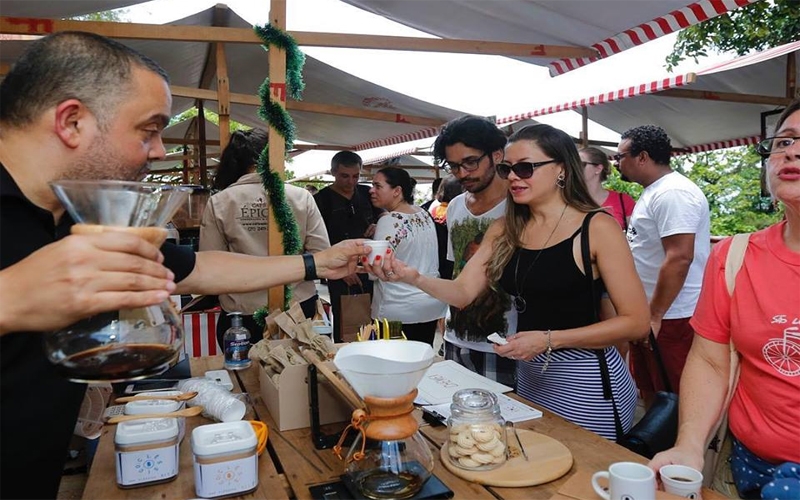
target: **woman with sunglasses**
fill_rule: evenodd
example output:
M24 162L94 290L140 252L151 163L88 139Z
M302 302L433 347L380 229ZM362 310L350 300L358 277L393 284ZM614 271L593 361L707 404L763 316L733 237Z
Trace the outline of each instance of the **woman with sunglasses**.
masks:
M439 280L422 274L391 256L382 265L368 268L382 279L409 283L456 307L465 307L488 287L499 287L511 295L518 314L518 332L507 338L507 344L493 347L499 355L517 360L517 394L607 439L614 439L632 426L636 401L636 389L630 374L613 344L643 338L649 330L649 313L647 301L625 238L614 219L602 211L588 193L577 148L567 134L550 126L540 124L522 128L511 136L505 150L505 160L497 165L497 175L510 181L506 217L498 219L487 232L477 252L454 281ZM605 289L617 311L617 316L603 321L596 320L600 297ZM583 222L588 218L590 279L585 275L581 247ZM605 399L601 365L609 373L613 400Z
M633 211L635 201L627 194L603 188L603 184L608 178L610 170L610 164L608 156L601 149L593 147L587 147L580 150L580 158L584 167L583 171L588 191L592 198L597 204L605 209L616 219L624 232L627 228L627 223Z

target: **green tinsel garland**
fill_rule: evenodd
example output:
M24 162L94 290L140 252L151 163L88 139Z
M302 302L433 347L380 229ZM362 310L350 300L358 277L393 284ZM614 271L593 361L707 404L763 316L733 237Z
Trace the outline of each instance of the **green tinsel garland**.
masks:
M296 219L285 197L284 183L279 174L270 169L269 160L269 143L258 158L258 171L262 178L262 183L268 195L275 219L282 234L284 254L289 255L301 254L303 248ZM265 49L269 50L270 45L286 51L286 94L293 99L300 100L304 85L302 78L302 69L306 58L293 38L286 33L270 25L254 27L255 32L264 42ZM296 134L294 122L288 112L276 102L271 100L270 83L268 77L258 90L262 104L259 108L259 116L264 120L284 138L286 151L292 149ZM254 312L254 321L263 326L269 313L268 307L266 306ZM291 287L285 287L284 302L284 309L288 308L291 300Z

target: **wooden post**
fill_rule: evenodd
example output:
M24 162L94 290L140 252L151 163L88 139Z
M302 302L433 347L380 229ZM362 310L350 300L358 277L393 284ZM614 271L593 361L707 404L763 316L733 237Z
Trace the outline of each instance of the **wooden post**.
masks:
M200 184L204 187L208 188L206 147L206 121L204 113L204 104L202 100L198 100L197 106L198 110L198 118L197 122L198 126L198 137L200 142L199 147Z
M220 149L224 150L228 143L230 138L230 96L228 72L225 54L224 44L219 42L215 44L216 46L216 70L217 86L218 104L219 126Z
M189 165L190 161L188 157L188 147L184 144L183 150L183 154L185 158L182 161L182 181L185 185L189 183Z
M588 107L584 105L581 109L582 122L581 141L581 145L583 149L589 146L588 129Z
M270 91L271 99L285 108L286 102L286 51L270 45L268 52ZM285 144L284 139L274 128L270 127L268 135L270 169L283 177L284 172L285 154ZM269 210L269 256L284 255L282 235L275 219L274 212ZM282 30L286 30L286 0L270 0L270 23L274 27ZM283 310L284 292L284 286L277 286L270 289L268 293L268 304L270 310L278 309Z
M786 82L786 97L790 99L794 99L796 95L797 89L796 73L797 69L796 52L793 52L787 55Z

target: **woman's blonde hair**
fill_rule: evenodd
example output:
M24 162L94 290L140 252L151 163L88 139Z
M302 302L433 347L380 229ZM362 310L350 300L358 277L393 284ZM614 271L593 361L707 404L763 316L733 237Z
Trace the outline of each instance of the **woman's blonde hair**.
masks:
M564 132L551 126L543 124L537 124L524 127L509 137L508 144L524 140L531 141L549 157L562 164L564 177L561 192L562 201L582 212L602 210L592 198L585 183L582 163L576 147L571 137ZM532 215L528 205L514 203L513 198L508 193L505 218L505 224L503 232L494 242L492 256L487 266L486 273L491 287L497 289L497 283L516 249L522 246L521 236Z

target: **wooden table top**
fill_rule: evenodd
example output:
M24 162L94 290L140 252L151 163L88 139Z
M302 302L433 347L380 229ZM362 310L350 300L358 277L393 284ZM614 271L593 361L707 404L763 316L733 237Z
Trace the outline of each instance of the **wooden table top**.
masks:
M254 493L238 498L254 498L275 499L280 498L313 499L308 487L338 480L345 466L330 449L318 450L314 447L309 428L279 432L260 395L258 373L259 367L255 364L249 369L232 372L235 389L249 394L250 404L245 418L264 421L269 427L268 449L259 459L259 487ZM488 487L466 481L450 473L439 461L439 448L449 437L445 426L433 427L422 421L420 431L429 441L435 460L434 474L455 493L455 498L502 500L568 498L558 491L576 472L589 473L607 469L610 464L621 461L646 463L647 459L562 419L546 410L540 408L544 414L542 418L519 423L516 427L542 433L563 443L572 453L574 461L571 470L563 477L549 483L532 487L512 488ZM83 498L133 499L195 498L191 448L188 437L192 429L209 421L202 417L187 418L187 435L180 448L180 474L174 482L124 490L116 486L113 442L115 426L108 425L104 430L89 475ZM191 359L192 374L222 368L222 356ZM338 435L346 423L325 426L329 433ZM704 490L704 499L712 500L724 498L710 491Z

